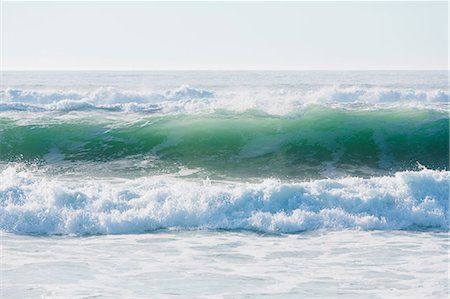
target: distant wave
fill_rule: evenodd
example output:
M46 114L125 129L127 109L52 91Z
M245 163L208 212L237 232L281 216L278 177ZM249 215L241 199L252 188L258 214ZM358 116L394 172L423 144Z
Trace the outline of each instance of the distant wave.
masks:
M292 89L255 90L247 91L245 89L220 93L213 91L183 85L178 88L171 90L153 92L122 90L111 87L103 87L90 91L25 90L21 89L7 89L0 91L0 111L30 111L34 112L57 111L74 111L97 110L120 112L154 112L169 113L180 112L184 113L219 110L244 111L253 109L272 114L287 114L303 105L314 104L365 104L418 105L423 107L432 104L447 104L450 98L448 91L437 89L433 90L391 89L374 87L364 88L356 86L350 87L325 87L315 90L308 91Z
M332 179L293 183L285 183L275 180L266 180L260 184L240 183L213 183L209 181L197 182L164 177L148 177L130 180L83 180L76 182L32 172L15 165L7 168L0 174L0 228L4 231L23 234L113 234L139 233L163 229L241 229L266 232L289 233L322 229L327 230L355 229L386 230L449 229L449 210L448 205L450 172L429 170L399 172L392 176L374 177L369 179L357 178Z
M186 85L183 85L178 88L161 92L141 92L122 90L111 87L104 87L98 88L92 91L65 91L45 90L35 91L37 90L6 89L0 92L0 96L4 101L13 102L17 102L47 104L56 102L62 100L88 100L105 103L128 103L132 102L137 103L162 100L166 99L170 100L174 100L190 98L209 98L213 96L213 92L206 90L196 88L192 88Z
M350 87L344 88L331 87L333 88L324 88L310 94L309 97L310 100L316 99L320 101L333 102L368 102L372 103L399 102L448 102L450 98L447 90L428 90L406 89L371 88Z

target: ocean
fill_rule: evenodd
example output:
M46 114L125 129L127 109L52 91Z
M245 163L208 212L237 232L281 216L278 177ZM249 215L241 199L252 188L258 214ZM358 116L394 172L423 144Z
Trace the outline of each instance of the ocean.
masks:
M45 72L3 72L0 96L0 226L2 246L1 295L5 298L329 298L449 298L449 109L448 73L443 71L277 71Z

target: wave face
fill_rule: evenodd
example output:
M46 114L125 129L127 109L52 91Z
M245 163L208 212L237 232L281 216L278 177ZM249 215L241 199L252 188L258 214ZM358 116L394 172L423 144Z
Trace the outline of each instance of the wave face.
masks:
M198 182L160 177L116 181L66 180L34 174L17 166L10 166L1 173L0 188L0 228L9 232L24 234L102 234L139 233L162 229L240 229L266 232L291 233L321 229L331 230L348 229L375 229L382 230L405 229L428 229L449 230L449 215L448 202L450 171L423 170L414 172L400 172L390 176L366 179L354 178L319 180L300 183L283 183L277 180L267 180L258 184L232 184L214 183L210 181Z
M247 176L317 177L330 175L331 170L352 175L369 175L382 171L415 169L417 161L432 169L446 169L449 162L448 150L449 118L447 113L433 110L408 109L357 110L310 107L291 117L271 116L254 112L240 114L230 113L221 113L197 115L168 115L147 117L131 122L126 122L90 116L60 121L48 117L31 123L0 118L0 159L4 161L46 161L56 160L70 162L105 162L130 158L137 159L153 159L162 169L174 164L190 168L201 168L217 174L225 174L232 177Z
M85 234L138 233L163 229L240 229L267 232L291 233L314 230L364 229L449 230L449 93L447 72L424 72L71 72L4 72L0 100L0 230L23 234Z

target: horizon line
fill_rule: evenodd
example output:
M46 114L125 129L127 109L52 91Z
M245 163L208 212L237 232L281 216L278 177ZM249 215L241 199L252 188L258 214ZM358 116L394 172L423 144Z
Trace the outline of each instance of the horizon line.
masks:
M450 69L2 69L0 72L63 72L67 71L80 72L86 72L90 71L94 72L113 71L133 72L131 71L140 72L197 72L201 71L210 72L215 72L213 71L222 72L257 72L255 71L264 72L284 72L315 71L445 71L450 72Z

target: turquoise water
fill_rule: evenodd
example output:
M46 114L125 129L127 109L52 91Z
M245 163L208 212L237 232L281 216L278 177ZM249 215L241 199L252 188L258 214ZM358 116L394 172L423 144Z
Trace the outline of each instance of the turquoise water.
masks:
M363 110L356 108L333 108L313 106L281 116L263 114L256 111L238 113L225 111L206 114L156 115L142 115L136 119L124 121L107 113L86 113L71 119L55 119L47 115L24 125L22 119L11 121L8 117L0 118L1 136L0 145L2 149L0 156L1 161L44 161L54 156L67 164L75 162L98 163L129 159L130 167L146 159L154 159L154 165L150 170L156 173L166 173L183 167L203 169L202 174L211 178L268 177L291 178L319 178L328 177L331 170L347 175L359 175L368 176L403 170L416 170L418 160L423 165L435 169L446 169L449 163L448 150L449 120L447 112L433 109L394 108Z
M0 227L3 245L2 290L6 297L125 297L141 297L152 293L154 297L233 298L365 297L370 298L444 298L448 295L449 155L448 77L445 72L33 72L5 72L0 102Z

